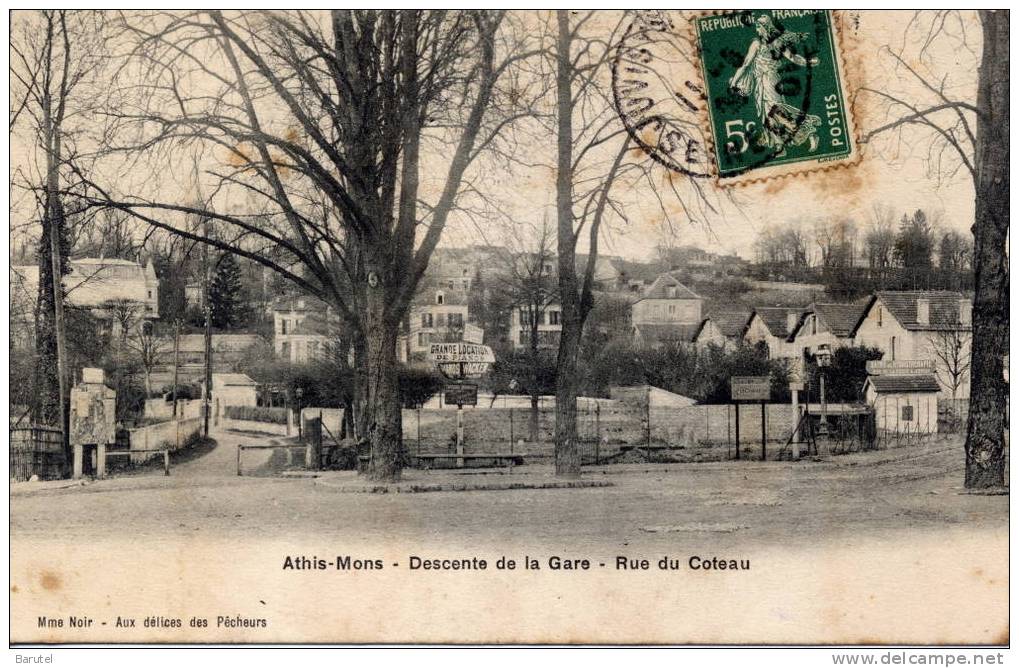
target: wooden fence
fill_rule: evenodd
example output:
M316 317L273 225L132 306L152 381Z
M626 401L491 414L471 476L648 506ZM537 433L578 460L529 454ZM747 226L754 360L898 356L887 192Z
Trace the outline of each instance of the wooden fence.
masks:
M66 460L62 442L62 433L59 428L34 424L29 424L10 428L10 478L14 481L27 481L34 475L42 479L57 479L63 477Z

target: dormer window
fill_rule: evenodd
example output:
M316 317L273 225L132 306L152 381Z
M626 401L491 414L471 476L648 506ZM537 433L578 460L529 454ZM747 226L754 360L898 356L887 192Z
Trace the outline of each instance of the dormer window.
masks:
M670 298L675 298L677 295L677 290L676 286L668 286L667 289L667 296Z
M436 293L436 304L438 305L442 305L445 303L444 298L444 293L440 291Z

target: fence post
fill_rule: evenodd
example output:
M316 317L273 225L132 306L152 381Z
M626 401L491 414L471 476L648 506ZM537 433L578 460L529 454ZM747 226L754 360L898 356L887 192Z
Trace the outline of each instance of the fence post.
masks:
M242 476L241 467L241 454L243 447L241 444L238 444L237 449L237 476Z
M165 476L169 476L170 474L169 449L163 449L164 459L164 472Z
M513 412L514 410L511 406L509 409L509 415L510 419L509 424L509 431L510 453L513 454L514 440L514 421Z

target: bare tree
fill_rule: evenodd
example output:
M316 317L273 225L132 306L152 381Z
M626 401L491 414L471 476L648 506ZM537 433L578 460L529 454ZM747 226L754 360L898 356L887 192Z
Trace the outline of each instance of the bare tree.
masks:
M894 260L895 240L896 236L894 214L891 209L887 207L876 206L872 209L870 221L864 236L864 243L868 265L872 269L887 269L893 266Z
M495 289L518 314L522 337L526 343L527 357L524 369L518 369L523 377L517 379L530 396L529 441L539 441L539 408L543 385L542 380L544 364L540 328L550 314L550 306L558 302L558 292L556 284L554 237L546 216L532 231L527 225L511 228L502 259L502 266Z
M398 480L402 466L402 434L396 347L399 325L465 185L465 173L480 153L499 138L515 100L499 83L506 70L522 56L504 11L334 11L328 12L232 12L145 13L126 17L124 40L132 46L126 67L136 74L107 110L117 137L134 137L115 151L132 160L148 159L161 165L181 159L181 149L200 157L205 196L200 206L191 197L172 200L157 192L148 197L119 195L111 183L93 183L93 205L126 211L151 225L261 263L289 279L303 291L328 301L355 330L353 345L359 384L357 402L371 450L370 478ZM188 215L207 217L220 229L215 238L183 226L178 218ZM231 206L240 197L253 205Z
M68 168L78 155L76 133L91 110L92 100L86 89L101 68L105 35L101 14L96 12L57 10L13 12L10 46L11 103L9 118L12 133L24 131L20 136L27 145L28 159L12 176L12 187L32 194L41 228L39 255L40 268L39 305L36 321L36 350L35 415L40 422L59 422L65 437L65 452L69 455L67 428L70 373L67 360L62 277L68 271L67 260L69 252L68 218L75 212L69 212L62 193L72 182Z
M171 339L156 336L154 325L150 322L143 322L135 331L133 336L127 337L126 342L127 347L134 352L143 373L146 398L151 397L152 393L151 376L155 368L159 365L162 354L172 347Z
M555 105L553 134L556 146L555 181L559 296L562 307L562 330L557 360L555 472L562 477L580 476L580 454L577 441L576 420L578 381L576 372L584 325L594 303L593 287L603 223L610 217L625 221L628 216L620 194L639 183L647 187L666 224L672 228L674 216L664 198L676 198L671 202L689 221L713 207L709 205L695 179L672 172L655 171L653 161L634 147L615 110L611 94L605 88L608 71L627 17L623 16L609 28L590 29L600 13L559 10L554 13L553 45L547 51L554 59ZM587 238L587 262L577 267L577 244L584 234ZM687 183L694 195L684 197L678 188Z
M109 319L111 325L110 332L117 348L122 349L127 345L129 337L135 334L145 317L145 305L134 300L125 298L107 300L99 304L99 308Z
M943 385L951 392L951 398L956 400L958 391L968 380L971 363L971 351L972 337L970 331L960 327L942 329L932 332L928 339L928 347L936 362L935 366L936 372Z
M887 132L902 146L918 145L917 137L923 137L929 164L938 175L951 175L963 170L971 176L975 190L974 245L975 294L972 335L972 378L966 442L966 486L973 489L1004 485L1004 407L1007 396L1003 373L1003 359L1008 349L1009 311L1009 273L1006 249L1009 223L1009 11L989 10L976 14L955 11L917 12L906 27L902 47L885 49L900 74L922 92L909 97L884 89L866 88L862 91L883 103L889 120L865 134L867 142ZM959 58L970 57L978 66L976 102L955 98L947 73L938 73L928 50L938 40L948 43ZM978 30L982 44L978 55L973 48L973 33ZM919 45L916 53L906 53L907 44ZM958 72L972 71L957 64ZM917 128L924 134L907 134Z

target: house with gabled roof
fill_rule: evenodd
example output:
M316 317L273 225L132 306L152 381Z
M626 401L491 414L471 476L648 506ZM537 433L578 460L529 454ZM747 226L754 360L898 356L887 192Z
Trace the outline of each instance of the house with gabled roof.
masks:
M850 303L814 303L803 309L788 339L790 346L788 357L805 359L816 351L819 345L826 344L832 349L855 345L854 334L855 328L866 307L866 301Z
M870 298L854 328L853 335L857 344L878 348L884 352L884 360L891 361L926 360L933 362L936 375L942 387L942 396L961 398L969 396L968 360L971 354L972 301L961 293L949 291L879 291Z
M715 345L725 349L734 349L741 345L744 333L750 316L744 312L714 312L702 321L694 337L693 342L696 346L701 347L709 345Z
M789 337L796 327L801 315L802 309L786 307L756 307L752 312L747 323L743 336L744 343L751 345L765 345L770 359L790 357L797 357L796 349L789 345Z
M634 326L646 324L699 324L702 320L702 298L679 281L672 272L660 275L641 295L631 306L631 321Z

